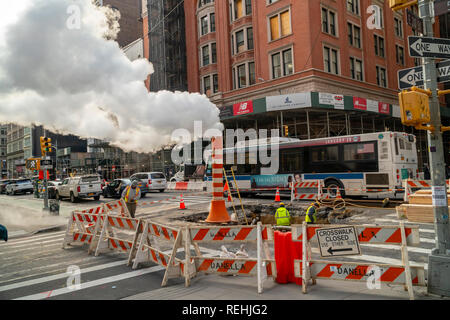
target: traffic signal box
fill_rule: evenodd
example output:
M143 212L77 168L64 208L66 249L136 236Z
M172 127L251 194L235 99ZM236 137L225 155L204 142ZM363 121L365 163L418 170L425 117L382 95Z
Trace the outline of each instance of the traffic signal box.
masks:
M289 136L289 129L287 125L284 125L284 136L287 137Z
M429 123L431 119L430 116L429 100L429 96L425 93L414 91L403 91L398 94L399 98L401 113L401 120L403 124L416 127L421 125L425 123Z
M52 152L51 143L51 139L46 137L40 137L41 152L43 156L47 153Z

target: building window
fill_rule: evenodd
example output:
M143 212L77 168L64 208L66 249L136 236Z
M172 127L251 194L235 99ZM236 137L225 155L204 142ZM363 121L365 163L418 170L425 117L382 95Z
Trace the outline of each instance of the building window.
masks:
M235 67L234 66L232 70L233 82L233 89L236 89L243 88L256 83L255 72L255 65L253 61L251 62L246 62Z
M293 73L294 68L293 67L293 60L292 49L290 48L279 52L275 53L271 55L272 73L272 78L278 78L283 76L287 76Z
M276 40L280 38L288 35L291 34L290 13L289 9L285 11L277 14L269 18L270 28L270 40Z
M385 55L384 48L384 38L381 37L377 35L374 35L374 43L375 55L382 57L386 56Z
M246 15L251 15L252 13L252 9L251 0L232 0L230 3L230 18L231 22L235 20L239 19Z
M355 46L353 47L361 48L361 32L360 27L357 26L352 24L353 23L348 23L348 37L350 45Z
M231 37L232 41L232 55L240 53L245 51L254 49L253 35L253 31L252 27L248 27L235 32ZM234 44L234 38L236 42Z
M249 85L252 85L256 83L255 68L255 64L254 62L250 62L248 65L249 73Z
M203 67L208 65L211 63L217 63L216 43L215 42L206 45L201 48L201 66Z
M202 47L202 66L205 66L210 64L210 54L209 45L205 45L207 46Z
M324 70L327 72L333 73L335 74L339 74L338 50L331 48L325 46L323 51L324 59Z
M402 20L398 19L399 18L394 17L394 26L395 34L396 36L401 38L403 37L403 33Z
M398 45L396 45L396 62L401 65L403 66L404 64L404 48Z
M363 74L362 69L363 71L362 62L362 61L356 58L350 57L350 68L351 78L356 80L363 81Z
M210 16L210 32L215 32L215 13L211 13Z
M254 49L253 34L253 28L251 27L247 29L247 44L248 50L250 50Z
M386 73L386 69L378 66L376 66L377 79L377 83L378 85L383 87L387 87Z
M280 0L268 0L268 2L266 3L270 4L274 3Z
M336 13L326 8L322 8L322 31L325 33L335 36L337 35L336 28Z
M203 77L203 87L202 85L203 92L201 93L205 94L209 94L208 95L212 93L213 94L218 92L218 75L216 74L212 74L214 75L208 75ZM211 82L212 79L212 84Z
M214 0L199 0L199 4L198 6L199 8L205 5L210 3L214 3Z
M205 16L201 18L201 34L202 36L208 33L208 16Z
M347 10L357 15L359 15L359 0L347 0Z

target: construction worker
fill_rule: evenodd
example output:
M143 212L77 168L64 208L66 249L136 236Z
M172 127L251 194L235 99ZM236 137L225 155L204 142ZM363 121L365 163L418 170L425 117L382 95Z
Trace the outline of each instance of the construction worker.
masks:
M122 193L122 197L124 200L126 204L132 218L134 218L137 204L137 200L141 197L140 188L138 187L138 183L137 181L133 181L131 185L127 186L123 191Z
M277 225L278 226L289 226L290 224L290 216L289 212L285 207L284 203L282 202L281 201L280 206L275 213L275 217Z
M320 206L321 205L317 202L313 202L315 203L311 203L309 207L307 208L305 220L308 224L315 224L317 220L316 214L317 210Z

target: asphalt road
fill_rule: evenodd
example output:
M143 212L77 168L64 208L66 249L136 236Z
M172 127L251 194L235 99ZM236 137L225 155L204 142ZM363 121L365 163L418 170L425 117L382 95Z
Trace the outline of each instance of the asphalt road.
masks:
M12 237L9 242L0 242L0 299L108 299L115 300L154 290L159 289L164 274L161 266L151 263L134 270L126 265L127 253L111 252L102 253L98 256L88 255L86 247L73 246L67 249L61 249L65 233L64 229L35 233L36 228L47 228L55 225L66 226L71 210L91 208L112 199L102 199L98 201L86 200L73 204L68 201L61 202L60 216L49 216L41 210L43 203L41 199L34 199L31 195L21 196L10 196L0 195L0 224L7 225ZM378 246L361 244L362 256L345 257L351 260L378 263L401 264L401 255L398 247L387 245ZM434 224L419 224L421 243L419 247L409 248L409 257L412 265L421 265L427 268L428 255L434 246ZM379 210L373 209L351 218L351 223L399 224L394 210ZM149 206L157 211L159 207L178 206L180 192L150 193L141 202L161 201ZM183 198L188 207L210 202L209 194L191 194L183 192ZM170 279L169 286L183 281ZM211 254L211 250L201 248L203 254ZM272 199L261 199L262 202L272 202ZM79 269L79 278L75 277ZM76 286L78 278L80 286Z

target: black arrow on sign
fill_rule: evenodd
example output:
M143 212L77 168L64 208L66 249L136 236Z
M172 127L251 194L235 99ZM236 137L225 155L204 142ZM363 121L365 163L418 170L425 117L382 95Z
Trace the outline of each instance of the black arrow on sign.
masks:
M332 256L334 252L352 251L352 248L335 249L334 248L333 250L331 246L327 251L329 253L330 253Z

